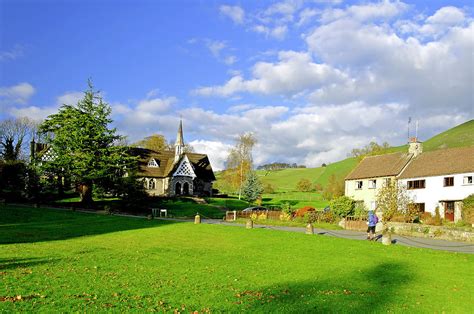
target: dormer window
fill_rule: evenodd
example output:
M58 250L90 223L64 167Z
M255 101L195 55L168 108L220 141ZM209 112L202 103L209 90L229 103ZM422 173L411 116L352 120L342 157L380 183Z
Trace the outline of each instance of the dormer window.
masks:
M147 166L150 167L155 167L155 168L159 167L159 165L154 158L151 158L148 163Z

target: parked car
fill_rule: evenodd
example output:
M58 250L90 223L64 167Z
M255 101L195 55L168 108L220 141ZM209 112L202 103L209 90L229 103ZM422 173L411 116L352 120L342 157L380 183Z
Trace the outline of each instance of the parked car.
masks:
M266 211L267 209L267 208L260 206L256 206L254 207L250 207L246 208L243 210L241 211L244 212L261 211Z

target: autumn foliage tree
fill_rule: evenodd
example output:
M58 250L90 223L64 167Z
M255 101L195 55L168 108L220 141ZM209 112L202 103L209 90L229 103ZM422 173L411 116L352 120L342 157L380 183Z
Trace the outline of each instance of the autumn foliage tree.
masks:
M89 81L89 89L84 93L84 97L75 105L64 105L60 107L59 112L51 115L40 125L40 131L49 135L47 140L51 150L52 160L42 164L42 170L48 173L54 173L66 177L77 186L82 203L92 203L92 191L93 185L109 188L111 183L123 177L125 169L132 170L136 163L133 157L128 156L126 148L114 144L121 140L122 136L116 134L116 128L109 128L111 111L110 106L104 102L98 92L94 91Z
M242 134L237 138L235 146L230 150L226 165L226 169L223 173L223 177L234 191L237 191L240 199L242 194L242 187L247 175L253 168L252 150L257 141L252 133L245 133L247 134Z

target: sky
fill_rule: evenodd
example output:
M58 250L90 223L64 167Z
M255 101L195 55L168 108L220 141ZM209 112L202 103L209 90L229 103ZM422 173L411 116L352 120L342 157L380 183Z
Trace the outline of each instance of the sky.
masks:
M113 126L132 143L157 132L174 142L180 117L183 121L185 143L190 143L196 152L207 153L215 170L223 169L228 152L239 134L253 132L258 141L253 153L255 165L274 162L290 162L315 167L344 159L353 148L360 148L373 141L399 145L407 143L407 122L411 117L411 136L415 135L415 121L418 121L418 138L423 141L442 131L472 119L474 115L474 11L471 1L362 1L300 0L277 1L105 0L64 1L52 0L0 0L0 119L26 116L39 121L56 112L62 104L75 104L82 96L89 78L112 109Z

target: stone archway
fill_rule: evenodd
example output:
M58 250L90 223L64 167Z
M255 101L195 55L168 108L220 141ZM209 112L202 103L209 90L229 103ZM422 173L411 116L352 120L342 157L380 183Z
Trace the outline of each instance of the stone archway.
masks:
M181 195L181 183L179 182L178 181L175 185L175 195Z

